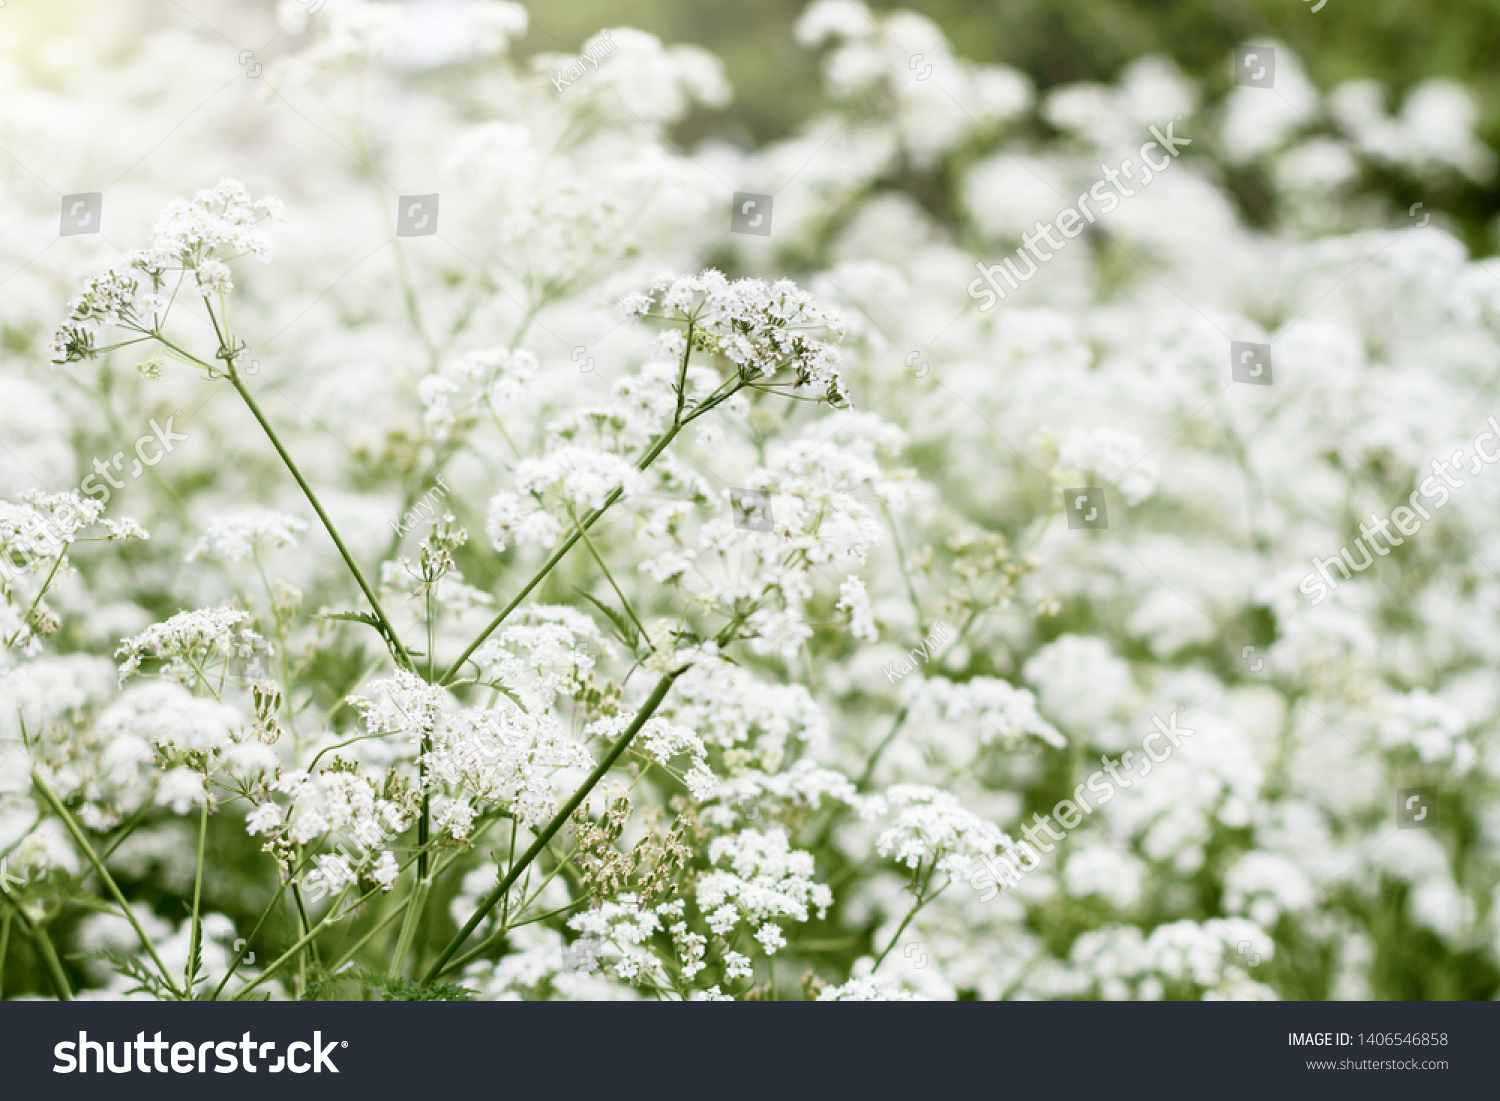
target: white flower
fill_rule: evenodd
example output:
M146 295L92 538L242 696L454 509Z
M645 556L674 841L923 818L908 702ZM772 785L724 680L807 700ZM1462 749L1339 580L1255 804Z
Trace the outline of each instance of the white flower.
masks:
M410 671L397 669L391 677L373 681L371 688L378 691L378 698L373 700L365 696L352 694L345 701L358 710L369 734L400 732L413 744L420 744L436 727L439 712L448 697L444 690L429 683Z
M531 499L503 490L493 496L488 505L486 529L495 550L504 551L511 540L522 544L531 543L550 548L555 544L560 529L559 522Z
M123 657L119 675L122 683L139 672L144 660L154 658L164 662L161 674L191 687L200 677L235 660L250 660L249 671L253 676L259 657L271 654L270 645L251 629L235 627L251 618L247 612L229 606L180 613L134 637L123 640L116 657Z
M399 868L391 852L386 851L381 853L376 863L369 873L372 879L385 891L390 891L399 875Z
M876 850L880 855L891 857L913 869L926 860L955 880L967 878L976 865L977 858L996 856L1014 847L1010 838L992 824L983 820L964 808L953 794L928 787L912 785L894 785L884 793L895 816L893 824L881 832L876 841Z
M261 551L297 546L297 535L307 529L307 523L295 517L266 509L252 508L212 519L207 526L206 534L201 537L187 556L187 561L216 558L237 562Z
M811 853L791 849L785 831L775 829L764 832L746 829L733 836L716 838L709 846L709 859L716 868L700 878L696 893L698 908L709 917L710 927L717 936L725 937L742 921L756 928L755 937L770 955L786 943L774 919L789 918L802 923L810 919L810 906L822 917L834 899L828 886L813 881L814 865Z
M787 941L781 929L773 923L764 923L755 934L755 939L760 942L768 955L774 955L778 949L786 946Z
M169 771L162 777L158 787L155 801L160 805L167 806L176 814L184 814L195 805L201 805L207 797L202 777L188 768L177 768Z
M851 633L857 638L867 641L878 641L879 635L867 590L863 581L855 575L849 575L839 586L840 597L837 608L849 611L851 622Z
M497 708L464 710L450 717L431 732L431 750L424 759L430 772L450 783L461 783L475 800L486 803L508 801L517 817L527 825L540 826L556 814L555 776L560 769L592 767L593 760L583 747L568 737L551 714L530 715L507 703ZM454 800L447 822L465 831L473 817L473 808Z
M641 483L639 473L632 464L617 455L575 445L562 445L540 458L522 460L517 469L517 487L523 494L536 495L554 492L568 505L578 509L597 509L602 507L611 493L618 490L628 494L637 490Z
M1069 431L1059 450L1053 472L1054 479L1071 487L1095 484L1115 485L1128 504L1134 507L1154 492L1158 474L1154 461L1145 456L1145 446L1137 435L1109 428L1075 429Z
M269 801L258 805L246 818L246 830L251 836L266 833L280 826L284 819L284 812L281 805Z
M925 1000L910 992L888 983L883 983L872 978L855 978L840 986L826 988L818 996L817 1001L902 1001Z
M747 377L772 377L788 369L796 386L814 388L838 405L847 401L837 368L838 356L835 344L808 335L812 330L825 329L841 335L844 327L837 315L816 305L811 295L784 279L769 285L758 279L729 280L719 271L709 270L694 276L662 277L653 282L651 298L633 294L620 304L622 317L640 316L655 302L664 314L692 322L695 335Z

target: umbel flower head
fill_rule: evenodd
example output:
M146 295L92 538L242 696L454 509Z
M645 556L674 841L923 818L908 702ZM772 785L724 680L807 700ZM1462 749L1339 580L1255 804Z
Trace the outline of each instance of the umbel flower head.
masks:
M236 180L225 178L212 188L197 192L192 199L174 198L154 225L149 246L128 253L126 268L109 270L88 280L82 294L71 303L70 315L54 336L51 360L56 365L96 358L102 350L95 342L100 328L111 324L149 337L160 333L177 294L190 274L201 296L222 299L234 287L228 262L252 254L269 263L272 252L270 238L256 226L267 218L281 219L284 211L280 200L270 197L252 201L246 189Z
M840 316L817 305L812 296L785 278L770 284L752 277L731 281L720 271L709 269L699 274L679 277L661 276L653 282L650 293L629 295L619 303L624 318L653 317L688 323L686 332L669 331L658 341L662 351L675 359L681 355L691 334L694 348L712 352L734 364L745 379L770 378L789 368L795 374L794 387L814 386L823 390L832 405L845 405L849 401L838 372L838 350L835 343L811 335L818 330L829 330L842 338L844 326Z
M250 674L258 673L258 658L271 653L271 647L262 637L248 627L239 627L251 617L243 610L226 606L179 613L134 637L123 641L116 656L123 659L119 673L121 683L138 674L144 661L151 657L163 661L162 673L170 679L192 687L211 672L224 668L236 658L251 661Z

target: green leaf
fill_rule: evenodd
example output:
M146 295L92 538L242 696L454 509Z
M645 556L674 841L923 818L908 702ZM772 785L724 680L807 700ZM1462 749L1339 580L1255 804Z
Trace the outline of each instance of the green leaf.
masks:
M136 985L124 991L125 994L145 993L159 1000L180 1000L178 993L167 986L155 972L147 968L136 958L115 949L104 949L69 955L69 959L95 959L108 962L117 973L134 981Z
M639 645L639 633L630 622L588 593L575 586L575 591L601 611L613 626L616 635L634 655Z
M471 1001L477 992L453 983L439 982L418 982L402 978L393 978L381 973L369 970L350 970L311 982L301 1000L308 1001L317 1000L317 995L328 989L351 983L367 994L379 994L381 1001Z
M373 614L364 612L321 612L319 618L334 620L341 620L364 623L381 632L381 626L378 620Z

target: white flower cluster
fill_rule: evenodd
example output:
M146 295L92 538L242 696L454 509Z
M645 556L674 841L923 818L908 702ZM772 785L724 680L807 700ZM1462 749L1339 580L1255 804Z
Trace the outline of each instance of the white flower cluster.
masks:
M432 749L422 757L431 775L450 784L460 785L478 804L507 803L519 820L532 827L541 826L558 812L553 777L561 769L590 767L595 763L585 748L568 737L558 722L549 714L530 715L511 705L498 708L464 710L446 719L432 735ZM460 837L458 816L462 813L455 807L449 812L455 824L454 835Z
M848 402L837 370L838 354L835 344L809 335L809 330L828 329L842 336L843 326L839 316L818 306L810 294L786 279L769 285L758 279L731 280L712 269L695 276L660 276L652 285L650 294L631 295L620 304L621 314L627 317L659 316L688 324L686 332L668 331L657 345L670 358L680 358L688 351L689 343L716 353L750 379L773 379L786 369L793 373L795 387L813 387L837 405Z
M796 34L824 63L826 106L784 138L754 149L666 141L693 106L726 100L717 60L622 27L596 69L559 88L552 59L504 56L527 22L512 4L327 3L324 15L282 0L285 54L255 84L297 99L297 113L224 105L225 123L143 155L140 138L179 126L181 96L209 97L225 80L208 31L154 27L104 50L99 26L14 64L0 42L0 222L52 234L57 203L18 166L76 179L125 177L105 195L110 227L133 224L255 135L259 175L295 203L281 263L250 280L235 263L271 254L265 223L280 210L230 181L168 205L146 246L117 264L7 233L0 437L0 856L29 877L18 899L38 914L95 888L72 832L33 787L40 777L108 858L129 898L165 913L192 890L202 820L209 854L244 852L244 830L337 891L386 889L402 907L418 865L459 890L413 917L422 958L471 918L653 697L638 738L452 954L481 953L444 977L487 997L756 997L791 957L810 960L825 998L1404 996L1439 972L1464 997L1493 998L1500 950L1500 749L1499 487L1481 451L1500 351L1500 263L1469 254L1493 158L1470 91L1433 79L1395 99L1366 81L1321 90L1280 43L1275 86L1211 95L1164 57L1134 58L1113 81L1036 89L1016 70L962 59L928 18L842 0L808 4ZM991 311L975 312L964 287L1085 194L1172 119L1184 153ZM117 429L179 405L214 448L176 450L128 490L141 522L109 519L91 496L34 492L125 456ZM368 179L425 180L442 195L441 238L390 241L390 196L367 206ZM275 884L265 861L223 861L204 880L214 905L247 929ZM1348 562L1338 549L1415 497L1442 508L1441 522ZM774 239L726 234L724 179L776 194ZM211 375L241 369L265 420L163 367L187 355ZM1060 490L1105 489L1109 531L1074 531L1059 513ZM1007 861L1024 831L1043 859L987 900L968 883ZM101 918L54 925L62 957L118 942ZM1230 342L1270 347L1271 387L1236 382ZM179 974L189 949L184 927L141 914ZM354 938L353 973L391 968L385 937ZM341 538L308 538L298 483ZM97 994L123 992L93 961L69 970ZM417 565L392 541L433 520ZM1297 588L1310 568L1333 572L1316 607ZM403 119L372 144L348 119ZM289 966L260 988L306 994ZM908 935L930 959L919 969L900 958ZM215 918L207 966L227 969ZM686 266L705 254L746 279ZM1431 811L1412 822L1398 789Z
M814 881L814 860L812 854L791 848L787 834L778 828L763 832L747 828L736 835L717 838L709 845L709 859L716 869L705 874L696 887L696 902L715 936L732 941L738 927L751 928L764 953L772 955L787 943L778 919L806 922L811 918L810 906L821 920L834 898L828 886Z
M691 758L691 765L680 777L696 801L706 799L714 793L718 783L708 764L703 740L690 728L674 724L661 717L654 717L644 722L632 747L671 772L670 763L675 758L686 755ZM601 738L611 742L619 738L636 717L632 714L622 714L598 720L584 729L587 738Z
M1011 839L997 827L965 809L952 793L921 785L894 785L884 793L894 820L876 838L876 851L913 869L925 862L955 880L967 879L980 857L994 857L1014 848Z
M191 199L173 199L154 226L149 245L128 253L126 269L113 269L89 279L82 294L72 302L69 316L54 338L52 362L58 365L97 357L96 337L101 327L123 326L143 334L160 333L183 281L191 273L200 295L220 301L234 288L228 262L251 255L269 263L272 253L270 238L256 226L264 220L284 218L282 203L273 197L253 201L240 182L226 178L213 188L200 191ZM175 287L167 283L173 272L180 275ZM140 277L145 276L149 289L142 295Z
M549 708L560 694L571 694L581 678L594 668L598 657L613 658L616 648L603 638L596 624L585 615L565 606L528 605L516 614L513 622L478 650L473 659L484 671L487 680L504 684L513 691L526 694L541 709Z
M187 557L187 561L216 558L236 563L261 551L297 546L297 534L307 530L307 523L293 516L265 509L248 509L210 520L206 529Z
M243 660L245 677L260 675L260 659L273 653L270 644L250 628L239 626L251 620L250 614L242 609L224 606L179 613L135 636L122 641L116 657L125 659L120 663L119 678L122 683L141 672L143 663L150 659L162 662L161 675L191 687L201 682L213 684L215 675L221 684L232 662Z
M1202 924L1183 920L1158 926L1147 938L1134 926L1117 926L1082 934L1074 944L1068 969L1049 974L1036 983L1036 990L1053 996L1097 990L1100 996L1112 1000L1130 999L1155 1000L1162 998L1171 984L1206 988L1203 997L1236 1000L1275 1000L1273 990L1249 978L1245 969L1269 959L1274 951L1273 942L1259 926L1241 919L1213 919Z

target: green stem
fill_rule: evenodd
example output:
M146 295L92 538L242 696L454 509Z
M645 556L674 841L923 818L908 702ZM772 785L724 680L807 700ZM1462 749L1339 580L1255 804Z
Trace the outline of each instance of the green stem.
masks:
M908 596L917 617L918 634L926 635L926 627L922 610L907 563L899 531L889 507L881 501L881 508L892 536L892 541L900 571L904 580Z
M474 959L483 955L504 940L512 930L541 919L532 918L514 925L510 924L509 903L510 899L508 892L502 906L501 919L496 929L487 937L472 949L456 959L450 965L449 970L458 970ZM554 880L559 873L569 868L568 858L560 858L553 854L557 864L545 879L517 908L518 916L538 900L547 886ZM571 905L587 900L581 899Z
M306 932L280 956L258 975L233 995L231 1001L241 1000L252 990L263 982L293 958L299 955L312 941L318 935L333 924L336 917L340 915L340 908L348 892L347 888L339 897L331 908L328 915Z
M46 592L49 588L65 556L66 547L64 551L59 553L52 566L47 577L43 583L31 605L22 620L23 626L30 623L32 616L40 604Z
M456 679L462 666L471 656L525 599L538 584L547 576L582 537L583 533L608 511L623 496L623 488L616 487L607 497L602 505L593 511L580 522L575 530L549 558L541 568L456 660L439 681L439 686L446 686ZM637 464L637 470L645 470L671 442L681 429L681 425L672 425Z
M134 929L143 946L151 956L167 987L176 992L169 970L165 966L149 936L145 932L122 893L73 818L51 790L37 774L33 773L33 783L65 825L75 842L90 862L119 907Z
M425 877L419 877L414 884L405 908L406 912L399 938L387 973L389 978L396 979L401 977L414 939L431 882Z
M142 805L132 817L121 827L100 854L101 860L107 860L133 833L145 820L149 813L154 809L154 805L148 801Z
M523 871L544 851L552 838L625 751L648 720L661 704L677 678L686 670L685 666L662 676L634 719L579 788L541 832L522 856L512 864L506 875L482 902L461 930L444 949L425 977L425 981L433 981L443 973L449 961L468 938L507 893Z
M46 967L53 984L61 1001L72 1001L72 991L54 947L43 925L37 925L33 932L33 941Z
M391 907L389 911L362 937L335 962L329 965L328 974L335 974L357 954L366 944L398 917L403 916L407 910L404 906L397 905Z
M8 909L0 920L0 1002L4 997L4 970L6 961L8 957L8 951L11 925L13 917Z
M206 796L200 815L200 833L198 841L197 860L194 887L189 950L185 971L184 992L190 996L198 971L198 954L200 949L201 927L201 894L203 873L205 862L205 852L208 812L208 801Z
M578 520L570 505L569 515L588 549L614 591L641 637L649 642L649 634L617 583L602 556L584 529L578 526Z
M896 718L889 732L872 754L856 785L857 790L862 792L867 790L878 765L880 758L893 741L903 726L908 715L908 708L903 708Z
M879 966L896 944L911 921L923 907L940 893L941 889L932 896L926 896L926 890L930 883L936 868L935 864L929 868L926 879L921 882L917 889L915 902L906 915L888 944L876 960L873 970Z
M275 893L271 900L263 910L249 936L244 941L244 947L238 949L225 975L216 988L210 1000L217 1000L234 975L265 921L276 905L284 899L284 890Z
M456 679L462 666L470 657L508 617L580 539L583 531L587 530L623 496L623 488L616 488L607 497L601 507L591 512L526 585L463 652L438 682L439 686L447 686ZM683 418L680 408L673 423L636 464L637 471L645 471L670 444L684 427L731 398L745 385L743 380L732 378L696 407L692 413Z
M373 610L393 656L402 668L413 670L411 658L397 636L377 597L322 506L317 496L285 448L258 404L231 364L227 376L246 404L319 517Z
M306 933L312 928L311 923L302 894L300 880L294 879L291 883L292 894L298 918L299 928L302 933ZM298 969L302 993L306 990L308 979L308 957L311 952L315 952L315 945L311 949L306 948L299 954Z

